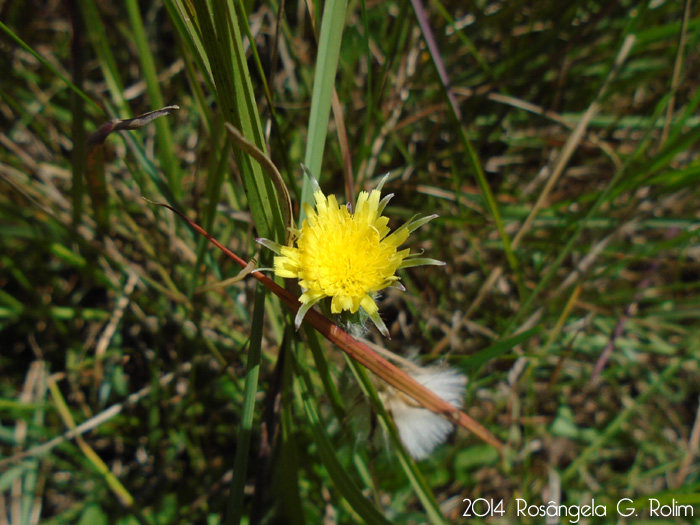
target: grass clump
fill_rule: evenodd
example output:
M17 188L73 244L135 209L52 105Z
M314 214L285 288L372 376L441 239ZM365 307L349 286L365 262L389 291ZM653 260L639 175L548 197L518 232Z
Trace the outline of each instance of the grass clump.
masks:
M615 517L617 501L627 497L650 520L649 500L698 506L698 328L699 302L698 169L697 9L669 3L543 2L535 6L481 1L467 8L458 3L252 3L163 1L144 6L132 0L112 7L84 2L7 4L2 11L0 198L0 523L41 523L430 522L456 521L466 510L465 498L504 502L493 523L517 520L517 498L532 504L602 505ZM290 193L295 222L313 187L298 165L304 162L324 190L349 202L389 173L383 192L397 194L384 211L394 229L417 214L440 216L412 234L411 248L448 264L444 267L406 268L399 273L407 292L388 289L377 304L391 341L370 330L368 340L423 365L447 363L469 376L464 412L505 445L504 454L461 427L427 459L416 463L406 454L382 402L382 383L306 325L297 333L283 303L250 276L223 287L211 286L241 270L172 212L142 199L166 203L201 225L240 257L271 268L272 258L254 242L259 236L284 244L289 220L281 185ZM94 139L102 125L143 115L167 105L180 106L166 116ZM280 171L275 179L230 132L231 124Z

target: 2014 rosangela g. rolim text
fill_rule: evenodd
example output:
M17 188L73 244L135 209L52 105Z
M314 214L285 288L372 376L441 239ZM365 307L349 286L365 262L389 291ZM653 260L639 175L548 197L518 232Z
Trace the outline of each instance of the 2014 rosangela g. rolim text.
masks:
M510 512L514 512L516 517L551 517L568 518L569 523L578 523L579 518L616 516L621 517L633 517L646 516L651 518L684 517L694 517L694 505L680 504L674 498L669 502L662 502L655 498L648 498L647 503L642 507L637 506L633 500L628 498L622 498L615 503L605 504L599 504L593 499L590 504L580 505L572 505L558 504L552 501L545 504L531 504L526 500L519 498L515 499L515 507L506 508L503 500L495 500L483 498L473 499L466 498L462 500L466 506L462 517L482 517L505 516Z

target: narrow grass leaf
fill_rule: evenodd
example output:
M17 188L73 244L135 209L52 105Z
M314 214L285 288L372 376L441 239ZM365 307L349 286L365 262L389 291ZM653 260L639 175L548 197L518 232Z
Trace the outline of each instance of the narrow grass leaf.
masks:
M97 62L104 77L111 99L117 108L117 116L127 118L132 114L124 95L124 85L110 43L96 3L90 0L80 0L80 6L88 39L92 45L98 60Z
M451 87L446 68L441 57L424 9L420 0L411 0L418 22L427 44L431 58L436 69L450 109L450 113L458 132L459 137L464 147L482 193L500 236L508 263L515 276L521 300L526 296L525 289L519 264L512 247L510 238L506 232L502 218L497 204L485 175L481 162L466 132L462 119L462 115Z
M317 446L319 455L333 482L340 493L350 504L355 512L368 524L390 524L375 506L366 499L360 490L337 459L335 450L329 439L323 424L316 409L316 401L312 392L312 385L308 375L298 365L298 360L295 359L296 373L294 380L294 391L296 396L302 400L305 415Z
M365 368L358 363L346 356L346 360L358 381L365 395L369 399L372 406L377 413L381 424L384 430L388 435L394 451L398 456L402 469L408 478L412 487L425 510L431 523L441 525L447 523L433 494L415 463L408 454L399 437L395 424L380 400L375 387Z
M345 16L347 5L347 0L328 0L324 5L318 45L318 51L312 95L304 163L315 177L320 180L325 143L330 115L331 103L341 43L345 22ZM312 193L311 182L305 174L302 189L301 204L312 202ZM299 219L299 225L303 222L304 214L302 209Z
M99 113L104 113L97 103L93 100L83 91L63 75L49 62L45 58L35 51L14 32L1 21L0 22L0 29L19 45L21 47L28 52L53 74L61 80L90 106Z
M255 401L258 389L258 382L260 367L262 336L264 331L264 317L265 291L264 287L257 286L253 310L250 345L248 349L243 404L241 412L241 421L236 443L236 452L233 469L233 475L228 502L227 514L225 523L229 525L240 523L243 513L243 497L245 489L250 451L250 444L253 432L252 428L255 410Z
M540 333L543 327L537 326L513 336L499 340L494 344L471 355L466 357L455 359L452 362L463 370L469 374L473 373L486 363L503 355L511 351L514 347L524 343L531 338Z
M142 73L150 100L151 108L159 108L165 106L154 60L146 34L138 4L136 0L126 0L125 4L129 17L134 37L134 43L137 49L142 68ZM156 139L158 146L157 154L161 167L165 174L172 192L176 199L180 198L182 194L178 158L174 150L172 137L168 123L164 120L157 120L156 125Z

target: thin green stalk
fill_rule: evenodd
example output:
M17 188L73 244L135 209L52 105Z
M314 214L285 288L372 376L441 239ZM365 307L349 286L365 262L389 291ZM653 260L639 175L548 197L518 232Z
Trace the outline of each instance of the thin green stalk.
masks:
M255 410L255 399L257 394L261 355L262 335L264 331L264 306L266 289L259 284L256 288L252 323L250 344L248 349L243 404L241 412L241 422L236 444L236 452L233 469L233 477L229 496L225 524L230 525L240 523L243 513L243 498L247 475L250 444L253 432L253 421Z
M73 90L71 96L72 117L71 124L71 132L73 148L71 153L73 216L73 225L76 230L81 221L84 191L84 175L86 156L85 101ZM71 22L73 26L71 46L72 63L72 74L75 85L82 90L84 77L83 25L81 16L77 11L77 6L75 0L68 3L71 16Z
M329 0L325 2L318 45L318 51L311 103L304 163L315 177L320 181L323 156L330 114L332 95L334 86L345 19L347 0ZM306 174L304 174L301 199L301 205L312 202L312 186ZM299 218L299 225L303 222L304 214L301 210Z
M417 18L428 47L433 64L439 77L451 116L470 163L483 196L486 201L487 207L499 233L505 254L516 281L521 302L526 296L525 289L519 263L515 255L510 238L505 230L504 224L497 204L484 172L478 155L469 138L463 123L462 114L452 89L449 77L428 21L427 16L420 0L411 0Z
M77 86L70 81L63 75L51 64L39 54L36 52L15 33L3 23L0 20L0 29L21 47L33 56L45 67L64 83L90 106L100 114L104 114L102 108L83 91Z
M137 0L126 0L126 6L133 32L135 45L138 50L142 73L150 100L150 107L154 110L165 106L154 60L146 34ZM172 192L176 199L180 199L182 195L182 190L180 178L180 171L173 145L173 141L168 122L163 118L155 122L156 130L156 139L158 146L158 156L161 167L165 174Z
M401 443L396 426L383 405L378 395L375 387L366 369L358 363L345 356L347 362L358 381L365 395L370 401L378 416L383 429L387 433L404 472L408 478L417 496L425 510L431 523L443 525L447 522L441 511L433 493L414 461L410 457Z
M284 363L283 378L283 385L281 395L280 433L281 437L279 469L282 484L282 503L285 513L294 525L306 523L306 517L303 508L300 492L300 472L298 443L296 435L300 431L299 424L294 414L294 399L293 386L294 376L292 351L297 342L293 341L294 337L285 337L286 346L283 351L287 353ZM290 321L287 328L289 336L293 334Z
M389 523L374 505L368 501L340 463L316 408L318 402L314 395L311 380L307 374L300 365L300 360L295 356L296 373L293 384L296 397L302 401L305 415L322 461L331 479L340 493L350 504L353 510L368 524L385 524Z
M99 66L109 91L111 100L117 107L116 115L120 118L128 118L132 116L131 110L124 96L124 88L120 73L108 38L108 34L103 23L96 4L93 0L80 0L79 2L86 32L89 40L95 52Z

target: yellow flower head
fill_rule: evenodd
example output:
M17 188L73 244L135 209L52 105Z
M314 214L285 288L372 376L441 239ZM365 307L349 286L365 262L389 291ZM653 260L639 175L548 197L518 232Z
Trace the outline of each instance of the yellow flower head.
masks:
M433 219L436 215L410 221L391 233L387 225L389 219L381 215L392 194L380 200L380 191L386 176L377 190L360 192L353 212L346 206L338 204L334 195L326 196L317 186L314 193L315 211L308 202L303 206L306 216L300 229L292 229L296 246L281 246L266 240L259 241L279 254L274 259L275 275L285 278L297 278L304 292L299 299L303 306L299 310L295 323L298 327L307 311L315 304L325 298L330 298L330 311L334 314L340 314L345 311L355 314L360 308L369 316L382 333L388 336L388 330L379 316L375 297L378 292L392 285L402 288L395 274L398 268L428 264L445 264L435 260L415 257L420 254L411 254L409 249L398 250L412 231Z

